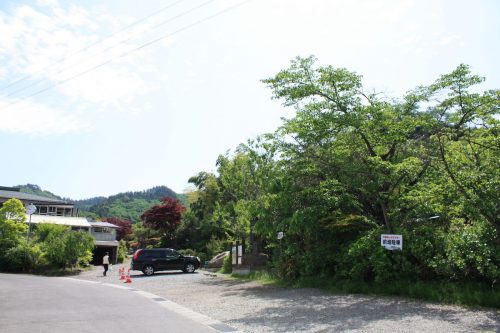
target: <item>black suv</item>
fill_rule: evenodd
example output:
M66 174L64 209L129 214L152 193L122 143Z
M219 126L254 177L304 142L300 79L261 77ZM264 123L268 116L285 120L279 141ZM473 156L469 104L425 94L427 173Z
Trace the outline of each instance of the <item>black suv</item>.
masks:
M181 270L186 273L192 273L200 267L200 260L198 257L190 256L185 256L173 249L167 248L156 248L154 249L140 249L135 252L132 259L131 266L131 270L139 270L148 276L153 275L156 271L175 270Z

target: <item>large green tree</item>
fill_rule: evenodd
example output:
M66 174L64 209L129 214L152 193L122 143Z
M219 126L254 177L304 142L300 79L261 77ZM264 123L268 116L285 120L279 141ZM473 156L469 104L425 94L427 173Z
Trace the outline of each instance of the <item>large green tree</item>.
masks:
M26 235L27 228L26 219L25 208L21 201L14 198L5 201L0 209L0 256L4 255L7 250L19 244L21 238Z
M498 91L490 91L483 94L471 93L471 87L482 80L476 76L471 75L467 66L462 65L448 75L444 75L429 87L421 87L409 93L400 101L387 100L375 94L367 94L362 87L360 76L343 68L315 65L315 57L295 59L289 68L264 81L272 90L275 98L282 99L285 106L295 106L296 116L286 121L277 133L283 158L303 176L296 179L306 187L332 191L347 196L350 201L347 213L364 214L390 231L403 220L411 217L415 212L410 205L401 200L414 193L423 182L430 168L443 169L462 196L475 206L477 211L494 224L498 223L498 204L493 200L492 193L498 192L498 174L495 170L498 158L497 118L493 115L498 114ZM419 214L430 216L437 213L431 209L419 209ZM456 164L456 159L446 158L451 154L461 154L464 160ZM467 177L473 168L475 175L483 180L480 186L474 178Z

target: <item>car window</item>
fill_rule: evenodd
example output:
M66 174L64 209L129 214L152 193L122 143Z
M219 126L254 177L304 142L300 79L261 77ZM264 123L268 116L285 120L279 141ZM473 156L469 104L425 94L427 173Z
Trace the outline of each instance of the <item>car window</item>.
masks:
M145 258L164 258L165 256L165 251L158 250L156 251L148 251L145 256Z
M177 251L171 250L167 250L167 257L170 258L179 258L181 256Z

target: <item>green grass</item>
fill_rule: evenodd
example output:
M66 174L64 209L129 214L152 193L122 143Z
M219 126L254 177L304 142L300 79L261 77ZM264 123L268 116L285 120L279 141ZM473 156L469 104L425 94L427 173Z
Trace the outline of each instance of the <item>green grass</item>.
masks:
M92 270L93 266L82 267L80 266L73 268L69 267L65 268L60 268L46 267L40 268L33 272L33 273L37 275L50 276L72 276L77 275L84 271Z
M471 282L467 283L452 282L446 281L392 281L385 283L370 283L362 281L338 280L326 277L305 277L292 281L285 281L266 271L255 271L248 275L244 276L232 274L232 277L244 280L255 280L265 284L271 284L291 288L316 288L339 294L359 294L393 296L398 296L432 301L442 303L472 306L482 306L487 307L500 308L500 287L493 288L485 284L475 283Z
M249 274L247 275L231 274L231 277L242 280L252 280L257 281L263 284L270 284L282 286L287 286L285 282L281 280L271 273L267 271L263 270L261 271L253 271Z

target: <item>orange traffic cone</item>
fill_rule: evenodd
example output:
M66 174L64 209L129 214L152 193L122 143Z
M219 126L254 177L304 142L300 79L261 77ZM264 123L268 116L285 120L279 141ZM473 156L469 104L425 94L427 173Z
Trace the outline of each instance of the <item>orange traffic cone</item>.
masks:
M125 283L132 283L132 280L130 274L130 270L129 268L125 281Z
M123 267L119 269L120 276L120 280L125 280L124 267Z

